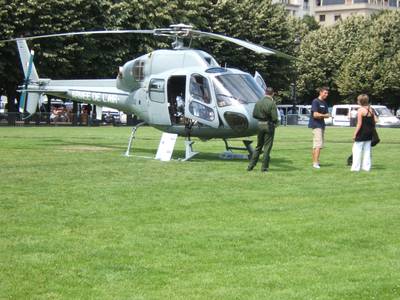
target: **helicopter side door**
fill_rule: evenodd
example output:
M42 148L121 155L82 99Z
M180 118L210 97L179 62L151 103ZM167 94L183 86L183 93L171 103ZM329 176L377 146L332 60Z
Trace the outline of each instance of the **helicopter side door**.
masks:
M149 83L148 92L148 96L149 100L148 104L149 108L148 108L150 120L151 123L157 125L171 125L171 122L168 111L168 103L166 100L166 86L165 79L161 78L151 78Z
M209 80L205 77L199 74L194 73L190 75L190 79L187 82L187 95L185 103L185 117L195 120L201 123L215 128L219 128L219 121L216 107L216 103L214 98L211 92L211 88Z

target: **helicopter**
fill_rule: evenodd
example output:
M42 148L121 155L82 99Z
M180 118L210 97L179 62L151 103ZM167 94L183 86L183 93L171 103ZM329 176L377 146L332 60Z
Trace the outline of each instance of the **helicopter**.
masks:
M275 55L290 58L290 56L275 50L243 40L209 32L194 30L192 26L183 24L176 24L168 27L149 30L108 30L62 33L10 39L1 42L16 41L25 77L24 84L21 89L20 109L34 115L44 94L96 105L97 115L101 115L101 107L108 107L136 115L143 122L133 127L125 155L129 156L130 149L137 130L140 126L147 124L163 132L185 137L185 161L191 158L198 153L193 151L193 142L190 137L197 137L203 140L218 138L224 139L226 151L239 150L247 150L250 156L253 151L249 140L243 140L244 148L229 146L227 138L243 138L257 134L257 120L253 118L252 114L255 103L264 96L266 84L258 72L253 76L238 69L221 67L214 57L204 51L184 46L184 40L203 39L213 39L232 43L264 55ZM33 62L34 53L28 49L27 40L65 36L107 34L148 34L173 38L172 49L159 49L129 61L119 68L117 79L65 80L54 80L40 78Z

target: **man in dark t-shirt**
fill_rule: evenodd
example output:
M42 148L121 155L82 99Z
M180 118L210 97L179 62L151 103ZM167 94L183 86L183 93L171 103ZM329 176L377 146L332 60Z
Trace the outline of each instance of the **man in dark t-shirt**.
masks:
M329 93L329 89L326 87L322 87L318 89L320 95L315 99L312 102L311 114L308 127L312 128L313 134L313 148L312 153L313 167L319 170L320 166L319 161L320 152L324 145L324 139L325 123L324 119L329 117L328 107L325 101Z

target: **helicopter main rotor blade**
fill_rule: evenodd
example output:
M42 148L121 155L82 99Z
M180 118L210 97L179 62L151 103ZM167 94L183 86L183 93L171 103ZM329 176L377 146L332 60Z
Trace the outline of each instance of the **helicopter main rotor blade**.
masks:
M101 30L97 31L91 31L77 32L63 33L53 34L43 35L28 37L15 38L4 40L0 40L0 43L9 42L20 40L30 40L48 38L55 37L70 36L85 35L106 34L124 34L128 33L149 34L154 34L154 30Z
M218 34L193 30L189 30L191 31L193 37L205 37L217 40L227 41L236 44L240 46L251 50L257 53L267 55L275 55L289 59L294 59L294 57L279 51L271 49L267 47L259 45L249 42L235 38L230 37Z
M275 55L289 59L294 59L294 57L273 49L242 40L218 34L193 30L191 26L180 24L175 25L171 25L170 28L164 28L149 30L107 30L91 31L75 32L51 34L27 37L13 38L12 39L0 40L1 43L23 40L31 40L47 38L69 36L86 35L109 34L127 34L131 33L136 34L148 34L171 37L179 39L186 38L207 38L230 42L251 50L257 53L267 55Z

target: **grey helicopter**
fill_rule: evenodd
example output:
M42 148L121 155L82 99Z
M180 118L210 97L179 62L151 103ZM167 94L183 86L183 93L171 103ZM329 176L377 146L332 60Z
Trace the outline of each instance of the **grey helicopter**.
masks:
M238 69L222 67L217 62L214 57L204 51L183 46L186 39L213 39L233 43L263 55L277 55L288 58L292 57L281 52L253 43L219 34L194 30L191 25L177 24L169 27L150 30L109 30L62 33L10 39L1 42L16 41L25 77L25 81L21 89L20 109L34 115L43 96L47 95L96 105L97 115L101 115L101 107L109 107L135 115L143 122L133 127L125 155L129 156L130 149L138 127L147 124L162 131L185 137L185 160L192 158L195 154L191 137L197 137L203 140L218 138L224 139L226 151L242 149L252 153L251 141L243 140L244 148L229 146L227 139L232 138L245 138L257 133L257 121L253 118L252 113L255 104L264 94L266 84L258 72L253 76ZM173 38L172 49L160 49L136 58L119 67L117 79L61 80L55 80L40 78L33 62L33 52L28 49L27 40L64 36L85 35L94 35L96 34L148 34Z

